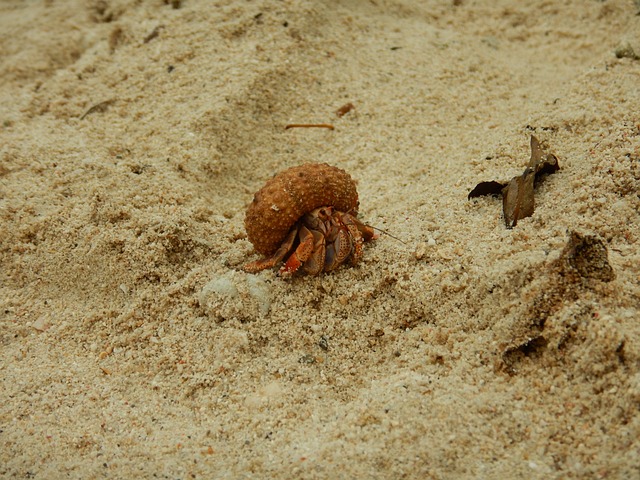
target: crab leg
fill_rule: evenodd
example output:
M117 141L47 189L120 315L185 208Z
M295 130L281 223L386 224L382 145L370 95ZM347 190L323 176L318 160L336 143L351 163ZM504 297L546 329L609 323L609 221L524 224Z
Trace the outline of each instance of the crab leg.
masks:
M352 243L347 231L337 226L337 230L335 238L327 247L327 254L325 258L325 265L324 267L325 271L330 271L336 268L345 261L352 252Z
M370 240L377 238L377 235L373 229L373 228L361 222L351 215L347 213L341 217L341 221L348 231L352 239L353 245L353 254L351 261L354 265L362 257L363 243Z
M316 275L323 271L325 265L326 247L325 249L326 239L323 233L315 230L310 230L314 238L314 248L312 253L303 266L305 272L311 275Z
M297 233L297 229L293 228L289 233L282 244L275 253L268 257L251 262L244 266L244 270L249 273L256 273L268 268L271 268L284 259L288 252L292 249Z
M310 266L311 271L306 266L305 262L308 262L316 249L316 243L325 239L319 232L309 230L306 226L300 226L298 234L299 235L300 243L296 249L286 261L284 265L280 269L280 274L284 276L290 275L297 271L305 263L305 271L312 274L319 273L319 272L312 273L313 271L313 266Z
M378 234L374 230L372 227L363 223L356 218L352 214L347 213L342 216L342 221L347 227L351 232L354 229L349 227L355 227L360 233L362 238L364 242L378 238Z

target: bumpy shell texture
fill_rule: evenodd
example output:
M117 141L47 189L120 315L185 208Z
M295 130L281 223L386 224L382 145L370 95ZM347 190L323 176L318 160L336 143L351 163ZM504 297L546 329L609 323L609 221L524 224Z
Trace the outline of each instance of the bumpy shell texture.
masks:
M325 164L306 164L288 169L278 174L268 181L263 188L256 193L246 212L245 225L249 241L254 245L256 251L264 255L272 255L278 248L290 230L305 213L322 206L331 206L340 211L357 214L358 204L358 195L355 183L347 172L342 169Z

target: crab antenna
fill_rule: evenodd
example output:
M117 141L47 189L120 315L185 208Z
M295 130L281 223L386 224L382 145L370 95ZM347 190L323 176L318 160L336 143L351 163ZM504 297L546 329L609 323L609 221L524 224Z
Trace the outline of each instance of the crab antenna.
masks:
M407 243L398 238L392 235L386 231L374 226L369 226L372 228L400 242L405 245Z

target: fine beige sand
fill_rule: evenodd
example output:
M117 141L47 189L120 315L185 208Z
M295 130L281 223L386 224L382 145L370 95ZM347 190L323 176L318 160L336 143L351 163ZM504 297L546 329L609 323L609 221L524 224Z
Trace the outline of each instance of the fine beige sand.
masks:
M520 2L513 0L345 0L306 2L302 0L40 0L0 4L0 475L4 478L305 478L471 479L640 478L640 5L629 0L583 0ZM325 162L347 170L358 183L361 220L390 233L367 244L360 264L316 277L280 278L274 270L249 276L241 267L257 257L245 234L243 215L254 194L275 172L307 162ZM526 168L531 134L559 159L561 169L535 188L535 213L506 229L499 197L466 198L480 181L508 181ZM332 123L336 129L284 129L289 123ZM356 108L340 118L335 112L350 101Z

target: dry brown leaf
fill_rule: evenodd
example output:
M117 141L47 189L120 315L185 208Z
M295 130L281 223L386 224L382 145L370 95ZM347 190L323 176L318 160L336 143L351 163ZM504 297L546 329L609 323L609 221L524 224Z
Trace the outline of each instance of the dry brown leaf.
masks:
M519 219L528 217L532 215L535 207L534 196L534 187L535 171L527 168L521 176L515 177L510 181L506 188L502 189L504 219L507 227L511 228L515 227Z
M522 174L511 179L508 183L495 181L481 182L469 193L468 199L486 195L503 195L503 213L507 228L514 228L519 220L531 216L535 210L534 187L544 179L547 174L553 173L559 169L558 158L552 154L544 155L537 138L531 135L531 156L527 167Z

